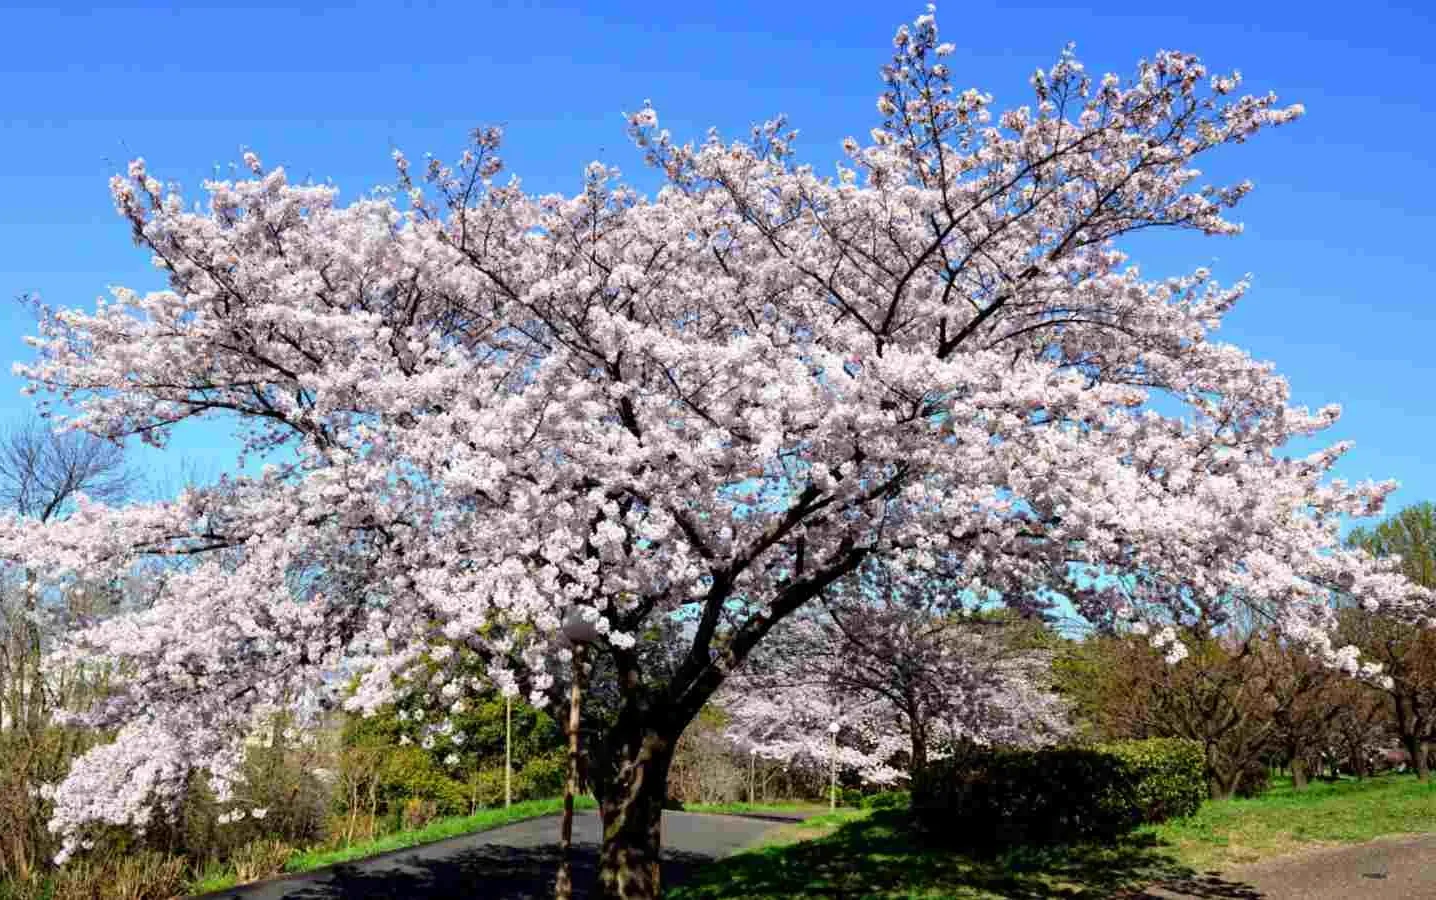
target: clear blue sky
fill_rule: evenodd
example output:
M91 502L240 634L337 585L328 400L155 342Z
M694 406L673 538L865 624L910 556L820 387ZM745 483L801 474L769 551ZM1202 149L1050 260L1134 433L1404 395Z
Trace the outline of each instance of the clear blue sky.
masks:
M131 156L144 155L158 176L192 186L250 146L298 178L333 179L349 198L391 179L390 147L451 158L477 123L506 126L508 166L534 190L576 190L583 164L596 157L620 165L642 185L653 183L625 142L621 114L650 97L675 135L698 137L712 124L733 135L779 111L802 129L801 152L827 169L843 135L864 135L875 119L876 69L888 57L893 28L923 11L923 4L733 3L707 4L425 4L286 8L6 8L0 15L6 45L0 68L0 296L36 291L51 305L87 305L111 283L153 289L159 282L111 209L105 180ZM1147 272L1164 275L1206 264L1228 281L1253 272L1256 287L1229 320L1224 336L1277 363L1302 403L1341 402L1348 411L1334 433L1359 444L1339 472L1346 477L1396 477L1403 482L1397 505L1436 497L1436 430L1432 238L1436 233L1435 24L1420 5L1221 2L1197 5L1109 2L1086 7L952 2L938 9L943 36L957 44L957 79L996 94L999 107L1027 102L1026 77L1072 39L1090 70L1122 72L1160 47L1196 51L1215 69L1241 68L1249 88L1307 104L1308 118L1206 165L1211 177L1251 177L1259 189L1240 212L1249 229L1241 238L1147 242L1135 249ZM173 469L177 456L219 472L234 456L224 427L186 429L165 461L145 453L145 465ZM0 358L27 358L28 314L0 306ZM0 379L0 417L20 415L26 403L7 367Z

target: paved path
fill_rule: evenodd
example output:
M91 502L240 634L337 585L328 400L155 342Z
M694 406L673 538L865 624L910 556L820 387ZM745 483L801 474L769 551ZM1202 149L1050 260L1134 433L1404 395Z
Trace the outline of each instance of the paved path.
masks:
M1143 896L1154 898L1230 898L1234 900L1416 900L1420 898L1436 898L1436 835L1393 836L1357 845L1317 849L1225 871L1219 876L1210 876L1151 890Z
M252 884L205 896L204 900L407 900L459 900L551 897L558 862L559 816L548 816L282 879ZM782 821L778 819L665 812L663 819L663 878L666 885L680 882L698 866L748 846ZM576 897L585 897L595 877L601 826L597 813L577 812L574 825Z

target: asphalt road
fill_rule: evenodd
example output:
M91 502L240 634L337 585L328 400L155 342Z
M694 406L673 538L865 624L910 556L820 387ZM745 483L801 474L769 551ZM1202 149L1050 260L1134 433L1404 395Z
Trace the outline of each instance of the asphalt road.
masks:
M1413 900L1436 897L1436 834L1385 838L1353 846L1323 848L1228 870L1181 884L1167 885L1143 895L1152 898L1222 898L1229 900Z
M550 897L558 863L559 817L549 816L281 879L257 883L207 895L202 900L411 900L464 900ZM663 883L676 884L701 865L748 846L780 822L773 819L665 812L663 820ZM577 812L574 825L576 897L585 897L595 878L602 824L596 812Z

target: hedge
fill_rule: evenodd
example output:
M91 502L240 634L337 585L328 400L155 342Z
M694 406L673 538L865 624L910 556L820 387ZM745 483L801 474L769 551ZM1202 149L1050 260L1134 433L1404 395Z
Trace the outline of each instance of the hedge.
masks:
M911 805L911 798L908 791L885 791L864 797L860 804L861 808L866 809L886 810L895 809L908 809Z
M1156 739L1080 747L1047 748L1035 750L985 749L931 763L913 780L912 808L929 831L970 844L1061 841L1119 835L1140 825L1193 814L1207 794L1201 745L1180 739Z

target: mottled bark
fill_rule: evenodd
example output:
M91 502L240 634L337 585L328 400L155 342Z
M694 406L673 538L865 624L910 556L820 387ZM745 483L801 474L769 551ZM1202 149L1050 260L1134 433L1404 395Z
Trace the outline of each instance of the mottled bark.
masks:
M606 900L652 900L662 895L659 864L661 823L674 740L649 728L619 736L612 780L606 787L600 802L604 833L599 865L597 896Z
M1403 742L1411 763L1421 781L1427 781L1430 777L1429 755L1430 747L1428 743L1412 735L1403 735Z
M1307 788L1309 782L1309 778L1305 761L1298 755L1293 755L1289 760L1289 765L1292 776L1294 789L1299 791Z

